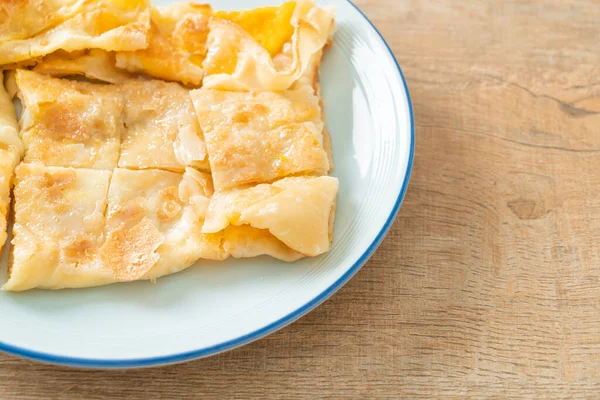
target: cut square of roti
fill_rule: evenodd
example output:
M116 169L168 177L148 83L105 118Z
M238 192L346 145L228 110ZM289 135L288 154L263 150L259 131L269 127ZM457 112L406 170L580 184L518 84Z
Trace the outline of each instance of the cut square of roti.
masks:
M286 90L310 68L313 55L322 51L330 39L334 24L334 14L332 9L318 7L312 0L288 1L276 7L265 7L244 11L218 11L210 21L207 42L207 54L202 66L207 74L202 85L206 88L225 90L256 90L277 91Z
M122 168L145 169L156 168L174 171L183 172L186 166L190 166L203 170L210 170L204 140L188 90L175 83L170 83L157 80L127 82L120 86L125 100L124 118L125 130L122 137L120 155L118 166Z
M223 249L221 238L217 235L202 233L202 226L212 187L210 176L188 167L184 174L158 170L132 170L117 168L114 172L108 197L108 211L105 231L106 240L102 248L102 257L121 282L142 279L151 279L177 272L191 265L200 259L208 259L221 260L227 257Z
M326 174L331 167L323 143L323 131L324 127L319 100L311 86L305 85L297 89L280 92L232 92L201 89L192 91L191 95L204 136L215 187L219 190L247 184L268 182L283 177L296 174Z
M18 291L36 288L56 289L95 286L115 282L113 271L104 266L99 255L99 248L101 244L109 181L112 172L99 170L49 167L38 164L21 163L15 170L14 207L15 217L8 279L2 289L7 290Z
M117 164L119 153L122 127L121 116L123 105L119 92L115 87L55 78L25 70L18 70L15 76L23 109L20 134L26 149L24 162L38 162L51 166L102 169L113 169Z
M231 226L241 226L248 225L254 228L266 230L292 250L307 256L316 256L329 250L331 242L335 203L339 184L337 178L326 176L319 177L295 177L285 178L270 184L261 184L246 188L239 188L215 192L210 201L202 231L208 233L220 232Z
M143 72L151 76L171 81L178 81L188 85L197 86L201 84L204 74L201 65L206 55L206 43L209 21L212 11L211 5L192 3L180 3L162 7L151 7L151 27L149 33L148 47L140 50L129 52L118 52L116 60L116 66L133 72Z
M20 156L18 148L16 146L0 143L0 257L2 254L2 250L7 238L8 221L11 199L11 191L14 172L14 169L20 160Z
M3 16L0 20L0 64L18 63L46 55L58 50L73 51L91 48L97 48L110 51L125 50L134 50L146 47L150 16L148 0L102 0L98 1L80 0L53 0L45 1L20 0L4 2L2 6Z

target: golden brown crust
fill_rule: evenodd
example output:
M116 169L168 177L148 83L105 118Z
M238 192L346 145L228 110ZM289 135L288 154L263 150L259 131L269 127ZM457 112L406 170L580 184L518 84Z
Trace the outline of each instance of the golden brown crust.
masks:
M96 254L97 251L96 244L87 237L88 236L80 235L78 237L76 236L72 242L67 244L64 248L63 253L66 261L75 264L85 263L90 261Z
M182 209L182 204L179 199L178 190L176 187L171 187L163 189L159 192L160 204L157 209L156 213L159 220L163 222L167 222L172 221L176 219L180 216Z
M156 263L160 257L155 251L165 239L148 218L143 218L139 223L130 228L121 227L110 233L100 250L102 258L114 272L116 279L121 282L132 281L139 279L147 273Z

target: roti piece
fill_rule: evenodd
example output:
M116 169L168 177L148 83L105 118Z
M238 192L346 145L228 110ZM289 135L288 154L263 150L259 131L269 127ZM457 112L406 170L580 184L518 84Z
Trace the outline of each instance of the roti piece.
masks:
M117 54L117 67L136 72L143 72L155 77L171 81L178 81L187 85L200 86L204 75L201 64L206 54L206 41L208 33L208 24L212 11L210 5L191 3L181 3L163 7L151 7L151 26L148 47L134 52L121 52Z
M319 7L311 0L295 1L287 2L277 7L265 7L247 11L217 12L210 21L207 45L208 52L202 65L207 75L204 80L202 87L223 90L250 90L281 91L289 88L310 68L314 53L321 52L330 39L333 28L334 14L332 9Z
M109 86L53 78L25 70L17 70L16 79L23 110L21 121L21 136L26 147L25 162L40 162L48 166L56 166L101 169L113 169L117 164L122 126L121 121L122 102L117 90Z
M146 47L150 16L148 0L102 0L98 1L82 0L56 0L42 1L23 0L5 2L2 7L3 18L0 18L0 64L18 63L49 54L60 49L70 52L90 48L97 48L111 51L124 50L134 50Z
M177 272L191 265L201 258L221 260L227 256L223 249L218 235L204 234L201 229L212 188L209 176L190 168L183 174L156 170L137 171L117 168L114 172L110 187L106 229L106 241L102 248L103 259L114 271L120 281L143 279L151 279Z
M229 92L200 89L192 91L191 94L205 139L215 188L219 190L246 184L269 182L276 179L294 174L326 174L330 168L328 157L323 146L323 122L318 98L314 93L312 87L306 85L297 89L281 92Z
M58 51L43 58L33 69L33 71L56 77L79 75L85 76L87 79L111 83L121 83L135 78L134 76L126 71L120 69L115 66L115 52L109 52L97 49L90 49L69 53L62 51Z
M183 172L186 166L191 166L203 170L209 170L206 147L188 90L175 83L169 83L156 80L148 81L135 81L122 84L121 89L125 100L124 123L126 128L123 135L118 166L124 168L144 169L155 168Z
M101 242L109 180L111 173L107 171L53 167L46 167L39 164L22 163L16 169L14 196L15 196L15 222L13 228L12 251L9 268L9 279L3 287L4 290L18 291L36 288L54 289L97 286L115 281L112 271L104 266L99 256L99 249Z
M230 225L237 226L249 225L254 228L266 230L292 250L307 256L316 256L329 250L332 237L332 229L336 198L339 184L336 178L325 176L320 177L294 177L282 179L271 184L261 184L253 187L216 192L211 199L202 230L206 233L214 233L227 229Z

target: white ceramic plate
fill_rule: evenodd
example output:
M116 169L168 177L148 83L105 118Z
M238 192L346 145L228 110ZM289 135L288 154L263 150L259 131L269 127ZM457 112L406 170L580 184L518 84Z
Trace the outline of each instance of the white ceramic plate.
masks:
M348 0L325 0L318 3L335 7L337 29L333 45L326 55L320 72L328 127L332 135L335 166L334 174L340 181L333 248L328 254L288 264L264 257L250 260L231 260L224 262L204 262L179 274L159 279L157 285L147 282L112 285L93 289L12 293L0 293L0 351L45 362L85 367L139 367L179 362L211 355L240 346L262 337L294 321L323 302L351 278L374 252L395 218L408 184L414 149L414 126L408 90L400 69L384 40L365 16ZM215 7L221 9L241 9L273 4L274 0L219 0ZM0 266L5 275L7 264L6 251Z

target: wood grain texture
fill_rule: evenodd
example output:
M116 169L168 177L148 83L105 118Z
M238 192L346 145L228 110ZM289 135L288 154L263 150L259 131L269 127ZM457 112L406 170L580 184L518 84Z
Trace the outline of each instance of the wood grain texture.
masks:
M132 371L85 371L43 365L0 355L0 398L97 398L302 398L587 399L600 398L600 80L600 8L597 0L497 0L468 2L456 0L363 0L356 2L381 30L401 63L413 98L417 129L417 148L412 181L398 219L382 246L357 276L331 299L298 322L258 342L218 356L178 366Z

